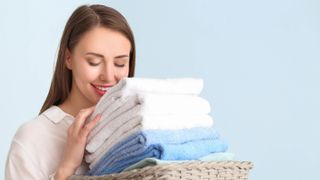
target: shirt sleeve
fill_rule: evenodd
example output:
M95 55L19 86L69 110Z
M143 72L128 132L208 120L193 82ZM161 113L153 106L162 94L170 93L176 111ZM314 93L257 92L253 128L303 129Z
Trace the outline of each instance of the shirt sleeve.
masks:
M31 156L24 149L19 143L14 140L13 140L7 159L5 171L5 179L8 180L16 180L20 179L27 180L54 180L53 176L51 177L45 177L45 176L41 171L39 166L37 166L35 162L30 158Z

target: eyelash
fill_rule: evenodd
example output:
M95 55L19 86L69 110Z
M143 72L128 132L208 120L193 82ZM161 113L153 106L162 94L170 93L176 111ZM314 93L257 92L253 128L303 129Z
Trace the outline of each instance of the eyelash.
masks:
M125 64L120 64L122 65L115 64L115 66L120 68L125 67Z
M92 66L97 66L101 63L95 63L89 62L89 65ZM115 65L115 66L120 68L125 67L125 64L120 64L122 65L116 64Z
M89 65L92 66L97 66L101 63L95 63L89 62Z

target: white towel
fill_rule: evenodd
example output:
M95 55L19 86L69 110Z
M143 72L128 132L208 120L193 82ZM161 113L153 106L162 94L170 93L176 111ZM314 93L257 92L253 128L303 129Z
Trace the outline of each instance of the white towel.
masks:
M173 78L163 79L143 78L139 78L135 77L133 78L124 78L117 84L108 90L108 92L103 96L100 99L96 106L96 109L89 119L92 120L97 114L101 113L106 105L105 99L110 99L110 97L116 98L129 96L138 92L142 92L170 94L199 95L203 88L203 80L198 78Z
M147 114L159 115L182 114L194 114L208 114L211 110L209 102L203 98L197 96L183 95L174 95L170 94L164 95L165 94L145 93L140 92L135 95L123 98L118 98L110 97L104 100L105 104L101 103L99 107L94 111L97 113L101 113L102 115L100 122L98 123L90 133L88 137L88 142L92 141L91 140L107 123L109 121L131 109L138 104L142 104L141 105L140 113Z
M146 92L161 93L178 94L199 95L201 92L203 88L203 81L202 79L192 78L178 78L160 79L144 78L140 78L134 77L136 78L126 78L122 79L119 83L110 89L109 90L109 94L112 94L114 92L119 91L121 92L121 96L125 96L129 95L133 92L140 92L138 91Z
M124 124L131 119L136 121L136 124L142 124L143 129L180 129L198 127L209 127L213 125L213 121L210 115L204 114L182 114L160 115L154 115L145 113L141 111L141 105L138 105L133 108L117 117L107 122L103 128L96 134L86 146L86 150L91 153L95 152L104 142L107 139L120 127ZM140 118L132 118L137 116Z

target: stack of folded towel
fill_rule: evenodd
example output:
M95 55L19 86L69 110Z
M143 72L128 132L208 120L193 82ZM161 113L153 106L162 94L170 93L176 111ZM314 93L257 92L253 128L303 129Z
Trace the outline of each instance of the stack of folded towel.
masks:
M213 127L213 119L208 114L211 109L209 102L199 96L203 87L203 81L199 79L188 78L170 79L127 78L122 80L108 91L99 101L94 112L90 118L94 117L98 114L102 115L101 120L90 133L88 139L86 149L88 153L85 157L90 169L87 175L101 175L121 172L144 160L152 158L171 161L180 160L195 160L213 153L225 152L227 149L227 144L219 138L219 135Z

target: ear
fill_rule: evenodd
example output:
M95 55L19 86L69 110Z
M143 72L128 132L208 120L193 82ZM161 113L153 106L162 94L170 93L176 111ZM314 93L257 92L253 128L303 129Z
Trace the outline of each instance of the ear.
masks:
M72 70L72 67L71 54L70 50L67 48L65 52L65 63L66 67L70 70Z

